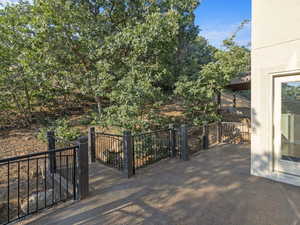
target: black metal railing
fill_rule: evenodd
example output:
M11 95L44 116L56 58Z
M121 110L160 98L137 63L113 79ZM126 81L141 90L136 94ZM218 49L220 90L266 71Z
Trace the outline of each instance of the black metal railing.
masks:
M154 163L160 160L168 157L171 155L170 148L170 134L169 129L165 129L167 130L162 130L145 133L133 135L133 142L134 164L134 168L137 169L141 168Z
M95 133L95 158L100 162L108 166L115 168L119 170L122 170L123 166L124 155L123 148L123 137L122 135L118 135L105 133Z
M251 141L251 132L250 127L248 124L236 122L222 122L222 126L221 130L222 134L221 136L222 142L226 143L239 144L246 143L250 143Z
M178 128L172 126L168 129L154 131L143 133L138 133L133 135L129 132L125 132L124 135L119 135L103 133L90 132L90 148L95 150L91 150L91 159L95 154L94 158L106 165L121 170L127 170L132 166L135 170L147 166L165 158L178 156L184 160L188 160L188 154L192 154L199 151L207 149L222 143L233 143L237 144L250 142L250 129L248 124L227 122L216 122L198 126L189 126L183 125ZM126 146L123 145L127 142Z
M78 148L76 145L71 147L63 148L49 151L36 153L15 157L0 160L0 224L6 224L22 218L26 216L37 212L43 209L48 208L60 202L76 198L76 152ZM50 173L50 161L51 157L56 159L56 169L55 173Z

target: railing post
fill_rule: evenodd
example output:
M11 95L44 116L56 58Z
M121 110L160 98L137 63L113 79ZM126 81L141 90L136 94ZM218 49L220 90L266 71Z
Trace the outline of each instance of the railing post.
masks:
M206 122L203 127L204 131L203 129L203 149L208 149L209 147L209 134L208 125Z
M182 126L181 124L180 131L180 138L181 156L182 160L189 160L188 143L188 138L187 127L184 123Z
M217 131L218 143L222 143L222 122L217 122Z
M90 127L88 133L88 140L89 156L89 162L91 163L96 161L96 155L95 142L96 138L95 133L95 127Z
M89 166L88 147L88 137L85 136L78 139L78 151L76 155L77 157L76 161L77 167L76 178L77 182L77 192L76 197L77 195L77 200L81 200L87 197L89 192Z
M49 161L50 173L56 173L56 156L55 152L50 152L54 150L55 150L55 135L54 131L48 131L47 133L48 149L49 153L50 151L49 156Z
M175 125L171 124L169 126L169 135L170 151L171 157L175 157L176 155L176 132L174 128L174 126Z
M124 131L123 136L123 141L124 159L124 173L127 178L129 178L133 176L134 174L134 161L133 157L134 157L133 141L132 136L130 131Z

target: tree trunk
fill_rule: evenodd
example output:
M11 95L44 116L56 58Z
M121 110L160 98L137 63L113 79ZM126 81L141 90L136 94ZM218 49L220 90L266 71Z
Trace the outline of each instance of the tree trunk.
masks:
M26 100L27 107L25 108L27 108L26 112L27 116L26 117L28 118L26 118L29 124L30 125L32 121L32 112L31 99L28 88L25 80L24 83L24 88Z
M101 100L99 96L95 96L95 99L97 103L98 113L100 116L102 112L102 109Z

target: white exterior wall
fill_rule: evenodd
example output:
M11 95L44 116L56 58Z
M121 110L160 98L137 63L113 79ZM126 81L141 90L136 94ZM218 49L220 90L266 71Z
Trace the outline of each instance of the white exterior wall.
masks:
M300 177L279 173L273 170L273 80L274 76L289 75L300 75L300 0L252 0L252 72L251 76L252 88L251 94L252 122L251 166L251 174L261 176L288 183L294 184L300 186Z

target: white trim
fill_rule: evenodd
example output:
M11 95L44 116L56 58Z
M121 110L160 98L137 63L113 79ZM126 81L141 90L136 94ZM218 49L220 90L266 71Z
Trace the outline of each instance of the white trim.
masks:
M300 75L300 69L296 69L294 70L288 70L276 72L272 72L268 73L269 75L273 76L273 78L278 76L280 77L287 76Z
M272 137L273 144L272 153L273 151L272 157L273 155L273 170L276 174L276 171L280 172L284 172L297 175L300 174L300 163L298 162L291 162L284 160L281 159L281 115L282 117L281 110L281 104L282 106L281 97L281 92L282 94L281 86L283 82L295 82L300 81L300 74L298 73L296 74L293 72L294 75L278 76L273 76L273 85L272 85L274 89L273 94L273 114L272 121L274 129L273 130L273 139ZM292 72L288 73L291 74Z
M273 180L279 182L285 183L297 186L300 186L300 176L297 176L284 173L279 172L263 173L257 172L259 173L251 173L251 175L256 176L262 177Z

